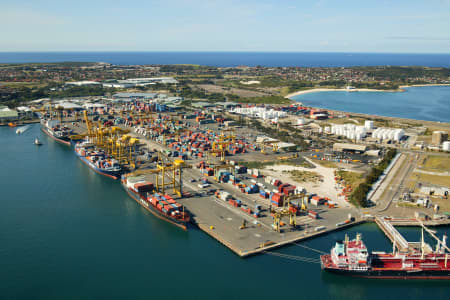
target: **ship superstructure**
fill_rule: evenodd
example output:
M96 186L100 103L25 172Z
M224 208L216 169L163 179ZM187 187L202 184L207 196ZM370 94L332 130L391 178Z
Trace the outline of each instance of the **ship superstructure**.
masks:
M321 265L324 270L334 273L358 277L401 279L450 279L450 251L446 244L447 240L447 235L443 236L442 240L436 237L432 231L422 225L422 238L420 243L410 243L419 247L412 247L405 251L398 251L394 241L393 253L379 252L375 252L369 253L359 233L354 240L349 240L347 236L344 241L337 241L335 245L328 254L321 256ZM424 241L424 231L429 232L437 241L436 248L433 250L431 246Z

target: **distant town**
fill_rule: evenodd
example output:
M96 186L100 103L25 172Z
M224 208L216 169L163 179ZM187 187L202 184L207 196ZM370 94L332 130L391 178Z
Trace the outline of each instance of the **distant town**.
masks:
M226 101L245 103L285 104L290 101L283 97L294 92L317 88L362 88L386 90L396 90L405 85L436 84L449 84L450 68L402 67L388 67L312 68L290 67L250 67L244 66L224 68L193 65L147 65L123 66L104 63L49 63L45 64L0 64L0 103L12 107L18 106L22 103L41 98L53 98L87 96L107 96L119 91L147 91L164 92L181 97L186 100L199 99L215 102Z

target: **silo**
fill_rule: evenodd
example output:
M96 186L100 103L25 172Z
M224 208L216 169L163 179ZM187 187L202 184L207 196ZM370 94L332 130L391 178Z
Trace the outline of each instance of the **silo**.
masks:
M442 145L442 147L443 151L450 152L450 141L444 141Z
M374 128L374 121L368 120L366 120L364 126L366 129L371 130Z

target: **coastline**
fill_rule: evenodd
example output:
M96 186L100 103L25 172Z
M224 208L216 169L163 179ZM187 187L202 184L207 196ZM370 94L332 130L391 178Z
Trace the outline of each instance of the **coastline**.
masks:
M377 89L361 88L357 88L349 90L344 88L338 88L340 89L332 88L315 88L294 92L287 95L284 97L289 99L292 97L304 94L319 92L333 92L337 91L354 92L402 92L406 91L403 89L410 87L416 87L439 86L450 86L450 84L416 84L414 85L403 85L398 87L400 88L393 90L383 90Z

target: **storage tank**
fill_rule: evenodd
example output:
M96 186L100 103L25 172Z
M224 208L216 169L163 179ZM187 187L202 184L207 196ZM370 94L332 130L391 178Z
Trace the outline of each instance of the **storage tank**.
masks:
M374 128L374 121L368 120L366 120L364 126L366 129L371 130Z

